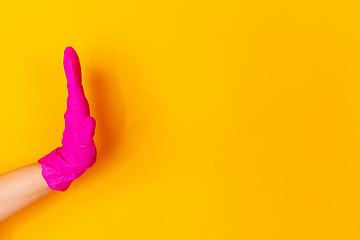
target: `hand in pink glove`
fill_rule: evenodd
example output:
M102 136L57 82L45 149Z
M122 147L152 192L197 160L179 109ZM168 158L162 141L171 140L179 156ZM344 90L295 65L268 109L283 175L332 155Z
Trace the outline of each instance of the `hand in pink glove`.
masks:
M68 97L67 100L67 109L64 116L65 120L65 129L63 133L62 146L57 148L44 157L38 160L42 167L42 175L51 189L63 192L67 190L72 182L81 176L84 172L95 164L97 153L93 139L96 124L95 119L90 116L89 104L85 96L82 84L81 69L79 59L77 53L72 47L65 48L63 63L67 80Z

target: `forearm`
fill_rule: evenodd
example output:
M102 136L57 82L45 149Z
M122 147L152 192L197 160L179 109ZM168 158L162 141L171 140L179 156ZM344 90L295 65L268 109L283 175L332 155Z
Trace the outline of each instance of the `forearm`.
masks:
M15 213L39 199L47 195L53 191L53 190L49 188L41 173L42 169L40 163L35 163L17 169L2 175L0 175L0 222Z

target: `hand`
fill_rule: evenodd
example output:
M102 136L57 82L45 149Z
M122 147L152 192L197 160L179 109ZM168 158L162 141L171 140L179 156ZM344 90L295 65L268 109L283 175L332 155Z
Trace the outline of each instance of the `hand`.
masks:
M42 166L42 175L51 189L59 191L66 191L74 180L81 176L84 172L95 164L97 153L93 139L96 123L94 118L90 116L89 104L85 96L82 84L81 69L79 59L75 50L71 47L65 48L63 64L67 81L68 96L67 101L67 109L64 116L65 122L65 129L63 133L62 147L57 148L47 155L38 161Z

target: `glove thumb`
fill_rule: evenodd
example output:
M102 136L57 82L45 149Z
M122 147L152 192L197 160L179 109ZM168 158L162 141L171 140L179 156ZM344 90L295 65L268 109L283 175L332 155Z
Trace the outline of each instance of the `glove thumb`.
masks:
M97 153L95 145L93 139L95 132L96 122L94 118L90 116L85 116L80 124L78 132L78 138L76 148L76 153L78 157L79 160L81 160L82 164L80 164L86 168L90 168L95 162Z

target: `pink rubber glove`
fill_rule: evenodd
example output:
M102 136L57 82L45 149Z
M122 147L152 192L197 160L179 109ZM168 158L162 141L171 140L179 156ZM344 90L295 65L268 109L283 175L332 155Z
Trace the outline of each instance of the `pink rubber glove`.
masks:
M67 109L64 116L65 122L65 129L63 133L62 146L55 149L44 157L38 160L42 167L42 175L51 189L63 192L67 190L72 182L79 177L88 169L94 165L96 161L97 151L93 139L96 124L95 119L90 116L89 104L85 96L82 84L81 69L79 59L75 50L71 47L65 48L63 64L67 81L68 96L67 101Z

